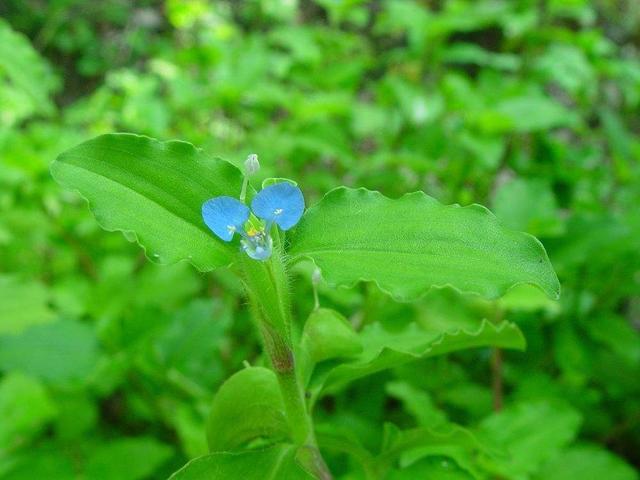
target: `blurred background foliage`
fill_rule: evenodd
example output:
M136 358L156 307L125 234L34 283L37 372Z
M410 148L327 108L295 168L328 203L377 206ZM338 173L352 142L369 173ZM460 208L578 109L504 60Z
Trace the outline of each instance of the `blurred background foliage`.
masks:
M395 304L370 284L343 291L321 288L321 303L341 311L356 325L413 321L441 331L507 318L518 322L529 343L525 353L476 350L418 362L364 379L322 401L316 412L319 432L347 430L369 449L378 449L387 420L403 427L461 422L489 447L507 451L490 465L436 446L402 462L407 468L391 478L427 478L582 479L638 479L640 442L640 3L633 0L263 0L241 1L173 0L2 0L0 10L0 479L163 479L191 458L206 453L204 423L212 395L221 382L247 362L260 364L260 350L237 281L223 271L203 276L184 263L162 268L147 262L139 248L119 234L102 232L80 197L53 184L47 166L59 152L95 134L126 130L165 139L180 137L238 165L251 151L260 154L263 176L286 176L298 180L310 204L335 185L365 186L393 197L420 189L446 203L485 203L508 226L537 235L546 246L563 286L561 301L552 303L530 288L517 288L497 302L486 302L448 290L433 291L416 304ZM313 307L308 265L296 268L295 311L303 319ZM362 478L352 459L328 450L325 455L339 478Z

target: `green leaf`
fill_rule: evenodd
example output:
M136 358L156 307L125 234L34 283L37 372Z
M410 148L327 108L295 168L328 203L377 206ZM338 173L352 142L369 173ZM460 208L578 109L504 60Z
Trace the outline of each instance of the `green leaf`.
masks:
M521 403L494 414L483 421L479 429L479 437L491 445L509 452L507 456L495 460L487 466L493 473L510 478L524 478L533 473L546 461L555 455L575 437L581 422L581 416L576 410L564 404L552 404L548 402L539 402Z
M400 381L386 383L386 390L389 395L399 400L403 404L404 408L410 415L414 417L419 425L433 428L448 424L446 414L436 406L431 396L427 391L419 389L407 382Z
M315 363L334 358L350 356L359 353L362 349L358 336L347 319L335 310L320 308L311 313L305 324L301 341L304 350L309 356L311 361Z
M24 114L40 113L49 114L55 110L50 96L57 84L50 67L32 46L25 36L12 30L8 22L0 18L0 97L2 97L2 84L5 77L11 87L11 93L27 105L19 110ZM5 110L5 102L0 102Z
M539 93L535 93L502 100L484 114L481 124L485 129L493 133L504 132L516 132L520 133L551 129L559 127L570 126L576 123L576 115L557 102Z
M82 323L70 320L61 320L56 322L33 326L21 334L0 336L0 370L6 371L17 370L53 382L67 382L82 379L92 372L98 360L98 342L92 327Z
M608 346L609 348L621 357L626 359L629 363L636 365L640 363L640 332L632 326L632 322L626 318L612 313L604 315L602 314L589 317L585 322L585 326L591 337L598 342Z
M87 461L84 478L88 480L139 480L150 477L156 470L172 456L172 448L150 437L140 437L138 438L123 438L100 446L90 456Z
M504 184L497 190L493 203L493 210L498 218L509 228L525 231L533 235L544 236L557 236L564 233L564 226L560 217L555 196L548 183L539 179L515 179Z
M190 462L180 470L170 477L170 480L214 480L231 479L254 480L313 480L313 477L306 473L295 462L296 448L289 445L278 445L262 450L253 450L237 453L220 452L201 457Z
M8 457L7 465L5 470L5 462L0 461L0 477L4 480L31 480L36 479L59 480L73 480L79 478L73 464L77 464L77 459L61 453L61 448L56 444L39 447L26 449Z
M55 406L42 384L36 380L18 373L11 373L0 381L0 424L0 458L8 451L19 444L36 436L54 417L56 413Z
M129 236L134 235L151 260L164 264L187 260L200 270L205 271L229 264L237 247L217 239L204 224L201 215L201 206L209 198L222 195L236 196L240 193L242 178L239 170L227 162L210 158L190 144L178 141L162 142L147 137L129 134L108 134L89 140L60 155L52 165L51 170L53 177L64 186L77 190L87 199L93 212L101 226L108 231L123 231Z
M473 476L459 467L456 463L445 457L430 456L405 468L392 471L384 480L413 480L418 479L441 480L474 480Z
M47 304L49 300L49 293L44 286L36 282L22 282L15 278L7 276L0 276L0 320L0 335L10 333L20 333L30 326L49 322L54 318L53 313Z
M268 369L261 367L251 367L242 370L230 377L220 388L214 398L206 427L208 444L210 452L231 451L244 446L251 441L262 438L273 440L286 438L289 432L285 415L283 401L275 373Z
M583 444L571 447L561 453L551 461L547 463L536 478L538 480L572 480L576 479L585 480L637 480L639 477L637 472L621 458L599 446Z
M171 323L155 342L154 348L156 356L163 370L167 371L170 376L177 374L186 377L203 388L219 384L226 376L220 365L220 350L226 338L225 334L232 322L231 313L228 307L218 300L214 301L198 299L176 312Z
M470 472L475 470L470 459L480 453L492 459L493 453L485 448L471 432L454 424L438 428L437 430L423 427L405 430L401 430L389 423L384 425L384 437L381 451L376 460L384 470L384 465L389 466L397 462L402 466L410 465L425 457L436 456L444 456L454 460L461 467Z
M364 348L362 352L352 360L341 364L326 372L321 372L311 380L314 390L323 389L327 391L333 391L358 378L386 369L401 365L413 361L464 349L483 346L494 346L504 348L525 349L525 340L519 328L514 323L504 322L496 325L484 320L474 332L462 329L452 330L446 332L427 330L412 322L400 328L375 323L367 326L360 335L360 341Z
M356 190L340 187L328 193L323 200L308 210L291 236L290 254L296 259L308 256L321 268L325 279L331 284L350 286L361 280L375 282L379 287L399 300L415 299L433 287L450 285L463 291L474 292L490 298L498 297L515 285L523 283L535 284L551 297L559 297L559 283L542 245L532 236L504 228L488 210L478 205L463 207L456 205L445 206L421 192L408 194L394 201L379 193L361 189Z

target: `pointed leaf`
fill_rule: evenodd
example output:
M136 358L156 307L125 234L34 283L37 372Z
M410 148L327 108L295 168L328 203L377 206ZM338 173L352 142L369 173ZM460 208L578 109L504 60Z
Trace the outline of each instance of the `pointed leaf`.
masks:
M361 280L372 281L399 300L415 299L431 288L451 285L463 291L477 293L489 298L498 297L515 285L525 283L537 285L549 296L555 298L559 296L559 283L543 247L533 236L507 229L484 207L477 205L462 207L455 205L445 206L421 192L412 193L395 200L365 189L355 190L341 187L331 191L317 204L308 210L290 237L291 245L289 252L294 258L309 257L321 268L325 279L331 284L349 286Z
M379 323L372 324L365 328L359 337L365 350L352 360L337 366L328 372L321 373L312 379L313 391L334 391L354 380L377 372L413 361L473 347L490 346L505 348L524 349L525 341L522 333L514 323L506 322L496 325L484 320L476 331L459 330L444 332L424 330L413 322L400 329L388 329Z
M60 155L51 167L52 175L62 185L79 191L89 202L91 208L101 226L110 231L120 231L133 234L152 260L165 264L187 259L202 272L229 264L237 246L226 244L215 237L204 223L201 214L202 204L210 198L223 195L236 196L240 191L242 178L239 170L225 161L210 158L190 144L178 141L162 142L147 137L129 134L108 134L89 140Z

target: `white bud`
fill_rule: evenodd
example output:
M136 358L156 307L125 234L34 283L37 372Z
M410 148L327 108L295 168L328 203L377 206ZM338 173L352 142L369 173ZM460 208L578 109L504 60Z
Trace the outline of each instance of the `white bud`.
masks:
M312 283L315 286L319 285L319 284L322 280L322 274L320 268L316 267L313 272L311 277Z
M249 154L244 164L245 172L246 176L251 176L259 171L260 167L257 154Z

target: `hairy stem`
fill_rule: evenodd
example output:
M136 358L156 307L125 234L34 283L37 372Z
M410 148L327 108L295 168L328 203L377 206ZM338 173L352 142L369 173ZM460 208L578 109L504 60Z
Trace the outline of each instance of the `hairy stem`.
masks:
M269 357L273 369L277 377L293 442L299 447L297 458L303 468L320 480L328 480L332 478L320 454L314 432L312 419L306 404L303 390L296 367L295 351L292 344L290 302L287 273L279 245L275 244L272 258L264 262L253 260L243 255L239 261L241 274L258 328L261 333L265 350Z

